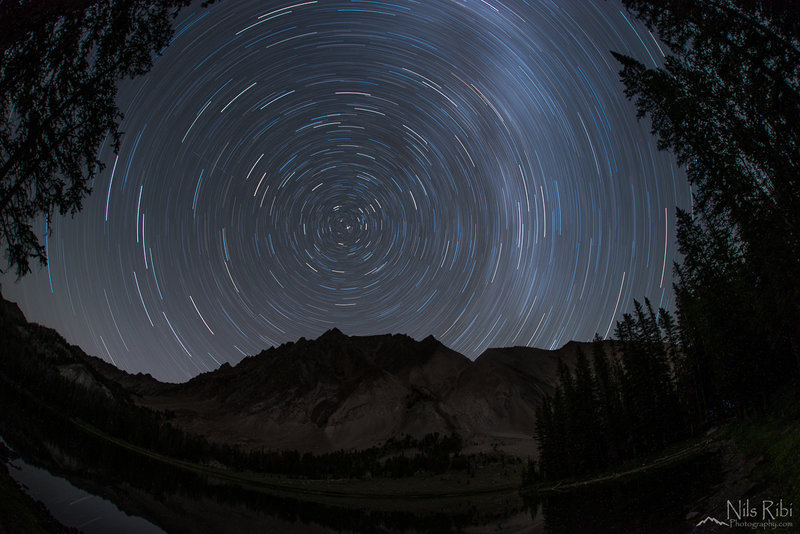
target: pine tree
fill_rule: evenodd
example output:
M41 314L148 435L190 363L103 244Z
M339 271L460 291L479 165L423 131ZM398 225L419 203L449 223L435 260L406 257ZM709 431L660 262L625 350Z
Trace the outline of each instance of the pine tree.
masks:
M572 457L568 431L568 410L564 391L560 385L555 388L552 404L552 418L553 422L552 429L552 462L550 466L550 470L554 478L561 478L572 474L570 470Z
M554 467L556 461L554 457L555 448L553 443L554 437L554 428L552 406L550 397L544 397L536 410L536 423L535 436L538 444L539 454L539 474L542 479L550 479L555 478Z
M573 395L568 401L570 405L571 437L575 454L574 462L576 471L587 472L596 468L600 462L600 457L604 456L600 450L603 444L597 441L598 428L593 395L594 388L594 377L588 360L582 348L578 345L577 349Z
M599 440L603 445L600 464L604 466L617 461L621 455L619 438L625 430L622 428L619 392L619 386L607 353L604 342L600 336L596 335L593 341L592 355L595 380L594 385L594 395L597 417L597 431Z
M55 214L73 214L80 210L94 178L103 167L97 153L105 139L117 151L121 136L119 125L122 115L116 104L117 83L122 79L141 75L148 71L155 56L168 44L173 34L172 22L180 8L189 4L189 0L122 0L102 1L66 0L60 4L16 0L0 4L0 41L2 56L0 63L0 244L6 256L7 266L21 276L30 271L30 258L46 264L46 253L34 227L38 219Z
M694 191L694 217L681 216L684 233L678 237L684 254L678 302L687 309L681 317L698 324L683 326L703 337L709 331L707 324L720 322L708 315L724 313L719 296L744 288L747 301L734 299L737 326L748 316L760 345L770 347L759 355L758 374L769 375L766 367L781 369L785 380L800 377L800 252L800 118L800 40L798 36L800 4L793 2L760 2L740 0L624 0L625 5L664 40L670 51L663 68L650 69L630 57L614 54L623 66L621 74L628 98L635 99L639 117L649 116L661 148L672 150L685 167ZM753 371L754 360L738 360L732 340L751 346L757 343L731 325L721 324L729 342L695 339L696 347L705 355L724 354L727 360L715 381L724 382L725 374L742 375ZM713 291L701 285L714 267L722 269ZM731 245L704 251L701 243L709 241ZM751 397L764 392L747 391Z

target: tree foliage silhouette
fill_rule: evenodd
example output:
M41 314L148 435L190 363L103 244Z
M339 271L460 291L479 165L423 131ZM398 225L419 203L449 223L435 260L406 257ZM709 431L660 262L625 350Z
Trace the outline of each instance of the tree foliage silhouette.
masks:
M686 169L693 191L693 213L678 211L678 244L685 261L676 270L679 319L687 340L686 350L694 351L699 360L692 363L706 381L703 392L742 406L765 394L779 383L800 377L800 149L800 3L792 2L741 0L624 0L624 5L654 30L670 50L662 68L648 68L633 58L614 53L622 66L621 76L628 98L635 100L639 117L649 117L660 148L672 150Z
M536 433L540 449L540 478L559 478L583 473L633 457L650 454L724 416L765 410L769 394L800 379L800 110L800 3L763 0L623 0L624 5L661 38L670 52L661 68L649 68L633 58L617 54L626 95L636 103L639 118L649 117L660 148L673 151L685 169L693 190L693 211L678 210L677 241L683 260L676 268L677 322L664 309L655 314L647 300L617 323L615 352L609 356L596 339L592 373L587 375L585 361L579 359L574 373L560 368L560 382L551 398L546 398L538 411ZM590 376L594 395L592 412L570 409L582 403L578 376ZM575 442L589 439L580 431L593 425L597 428L593 449Z
M535 434L540 452L538 474L527 473L526 480L549 480L591 473L627 460L659 451L669 444L686 437L698 427L696 422L704 416L693 401L694 390L681 387L682 381L695 382L690 371L680 377L676 371L688 368L685 352L676 343L680 335L674 320L668 312L662 309L656 314L646 299L644 305L634 300L635 315L627 314L617 324L616 341L604 341L597 336L593 343L591 364L582 350L578 350L574 371L559 360L558 369L559 381L552 396L546 396L538 408Z
M189 4L189 0L115 0L105 1L65 0L54 2L16 0L0 4L0 44L3 53L0 65L0 227L0 241L8 263L3 271L14 270L19 278L30 271L30 259L46 264L46 253L34 226L53 213L74 214L81 209L83 200L90 191L92 180L103 167L97 153L105 140L115 151L119 149L121 112L116 104L117 85L120 80L146 73L157 55L167 46L174 33L173 21L180 8Z

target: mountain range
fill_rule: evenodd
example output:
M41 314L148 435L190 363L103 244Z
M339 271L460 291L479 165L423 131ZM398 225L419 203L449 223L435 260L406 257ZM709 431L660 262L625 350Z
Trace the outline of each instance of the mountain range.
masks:
M535 409L542 397L554 391L559 358L572 367L579 346L589 355L590 343L570 342L556 351L519 347L488 349L473 361L446 346L431 336L419 341L405 335L348 336L333 328L315 340L302 339L272 348L178 384L160 382L147 374L130 374L67 343L56 331L28 322L16 304L3 300L1 318L4 332L0 336L24 336L36 345L36 354L45 359L57 353L59 374L87 388L102 390L108 397L123 391L139 405L168 413L174 425L210 440L249 449L282 450L321 453L340 449L357 450L381 444L390 438L419 437L436 432L443 435L455 432L464 439L465 452L499 450L519 457L536 456L535 430Z

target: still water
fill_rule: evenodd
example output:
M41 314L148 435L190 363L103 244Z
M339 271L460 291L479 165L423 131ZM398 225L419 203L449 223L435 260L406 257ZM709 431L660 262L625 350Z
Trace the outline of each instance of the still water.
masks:
M87 534L103 534L111 532L122 534L164 534L163 530L142 518L128 515L111 502L76 487L64 478L55 476L46 470L29 464L18 456L7 461L8 471L11 477L23 486L24 491L34 499L42 502L56 519L65 526L74 527ZM7 443L0 436L0 443L8 447Z
M393 503L384 509L371 503L309 502L225 483L157 463L104 442L89 439L76 448L52 448L44 455L40 446L34 455L25 447L33 444L25 439L11 443L22 457L8 461L10 475L25 486L30 495L44 503L58 521L88 533L193 533L257 532L318 534L331 532L348 533L368 532L399 533L528 533L592 532L649 533L686 531L685 514L716 479L715 468L708 458L699 458L639 479L560 495L521 495L517 492L480 499L443 499L421 506L419 502Z

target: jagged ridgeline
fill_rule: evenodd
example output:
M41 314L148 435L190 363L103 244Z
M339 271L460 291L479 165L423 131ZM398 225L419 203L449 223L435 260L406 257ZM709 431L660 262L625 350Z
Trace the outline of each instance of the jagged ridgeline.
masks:
M490 349L473 362L430 337L418 342L404 335L349 337L334 329L317 339L288 343L180 384L163 383L146 374L129 374L72 346L53 330L28 323L16 305L3 300L0 374L5 428L15 427L42 433L52 424L74 432L92 430L135 447L170 457L200 463L217 462L236 469L304 476L407 476L420 472L468 471L494 454L520 458L535 457L535 409L543 396L554 392L559 358L573 366L580 345L573 342L556 352L525 348Z

